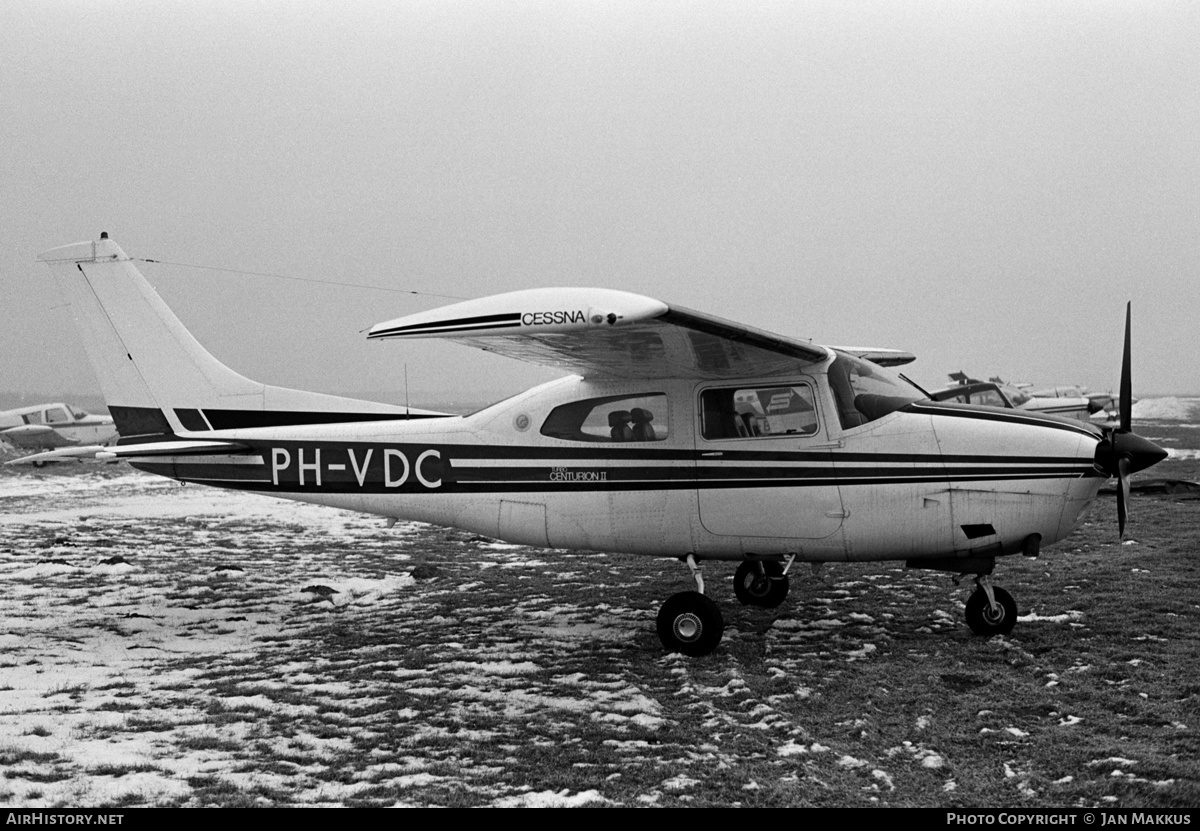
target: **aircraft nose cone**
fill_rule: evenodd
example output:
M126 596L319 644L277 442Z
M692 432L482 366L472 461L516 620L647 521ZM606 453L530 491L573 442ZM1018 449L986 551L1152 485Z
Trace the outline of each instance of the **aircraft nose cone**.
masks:
M1119 475L1118 464L1121 458L1127 459L1124 473L1133 473L1151 467L1167 457L1167 451L1151 441L1135 433L1114 430L1105 441L1098 445L1095 459L1098 467L1113 476Z
M1134 472L1148 468L1165 459L1168 455L1167 451L1153 442L1134 433L1125 434L1118 443L1119 453L1130 457L1130 472Z

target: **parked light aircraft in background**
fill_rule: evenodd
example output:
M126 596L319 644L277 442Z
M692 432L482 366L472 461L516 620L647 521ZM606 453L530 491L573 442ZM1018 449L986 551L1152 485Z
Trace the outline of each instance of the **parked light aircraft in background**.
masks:
M1027 385L1027 391L1029 395L1039 398L1051 399L1056 398L1075 398L1082 397L1087 399L1089 412L1091 420L1105 420L1114 421L1119 418L1119 401L1117 396L1111 392L1103 393L1096 393L1088 392L1086 388L1071 386L1062 386L1040 389L1032 389L1032 385ZM1130 405L1137 403L1137 399L1130 399Z
M982 381L968 377L962 371L949 376L958 383L929 393L932 400L1019 409L1042 414L1054 415L1087 421L1096 410L1089 399L1073 388L1056 388L1052 391L1030 392L1022 386L1006 383L998 378Z
M0 439L19 449L42 450L67 449L70 453L81 452L92 457L108 442L116 438L118 434L112 417L91 414L63 403L43 403L0 412ZM31 457L16 460L20 462Z
M688 564L697 587L669 597L658 612L657 631L666 649L700 656L717 648L724 626L721 611L705 594L702 561L737 562L734 590L740 602L774 608L784 599L795 562L896 561L977 579L965 611L971 630L983 635L1011 632L1018 611L1012 597L990 581L997 558L1018 553L1030 556L1069 533L1106 478L1118 475L1118 518L1124 533L1129 474L1158 462L1166 452L1130 431L1127 406L1117 429L1020 411L934 402L891 371L854 355L621 291L579 288L533 289L464 302L375 325L369 339L440 338L574 373L466 416L445 416L261 385L223 366L194 340L114 242L102 238L42 253L68 298L121 435L118 445L101 454L168 477L463 529L523 545L612 551L677 558ZM1121 397L1129 398L1129 315Z
M1117 396L1110 391L1106 393L1093 393L1082 387L1071 385L1034 389L1032 383L1006 382L1001 378L993 376L986 382L971 378L961 371L949 375L956 385L938 390L931 394L935 400L982 404L993 406L1008 406L1082 419L1116 421L1119 417ZM962 389L972 385L980 385L969 390ZM1138 399L1132 398L1130 404L1136 403Z

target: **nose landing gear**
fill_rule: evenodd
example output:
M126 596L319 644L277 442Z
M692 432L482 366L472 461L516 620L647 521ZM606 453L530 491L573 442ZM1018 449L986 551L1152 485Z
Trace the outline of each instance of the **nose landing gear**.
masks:
M966 604L965 614L968 625L975 634L987 637L995 635L1007 635L1013 630L1017 617L1017 606L1010 594L1002 588L992 586L988 575L980 575L976 580L978 587L971 595Z
M734 589L736 597L742 604L766 608L774 608L780 605L787 596L789 589L789 580L784 568L778 562L768 561L748 561L740 564L734 576Z

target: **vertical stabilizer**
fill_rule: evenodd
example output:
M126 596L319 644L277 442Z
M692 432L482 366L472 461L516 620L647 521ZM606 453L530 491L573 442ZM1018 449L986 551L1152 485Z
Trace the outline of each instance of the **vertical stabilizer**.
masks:
M55 248L40 255L61 285L108 404L122 435L178 432L329 421L367 420L370 416L386 418L405 413L405 408L271 386L248 379L221 363L195 339L152 288L122 249L104 233L100 240ZM413 410L412 415L432 414Z

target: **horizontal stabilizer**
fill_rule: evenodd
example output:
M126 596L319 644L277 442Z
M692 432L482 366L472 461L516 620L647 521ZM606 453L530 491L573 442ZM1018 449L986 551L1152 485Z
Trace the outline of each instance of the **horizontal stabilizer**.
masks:
M112 462L127 459L168 456L238 455L253 452L247 445L224 441L178 440L151 442L116 446L106 445L87 445L49 451L19 458L5 463L10 465L74 461L95 461Z
M147 442L104 448L95 457L103 461L161 456L175 456L232 455L254 452L248 446L233 442L193 440Z

